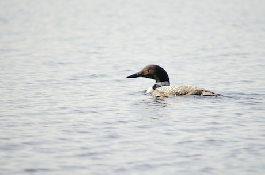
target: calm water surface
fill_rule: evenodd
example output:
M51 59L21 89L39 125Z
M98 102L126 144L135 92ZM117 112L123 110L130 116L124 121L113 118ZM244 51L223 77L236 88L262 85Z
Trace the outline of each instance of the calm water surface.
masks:
M164 1L150 0L123 1L119 0L110 1L74 0L66 1L60 0L46 1L14 0L1 0L0 5L0 86L0 174L135 174L159 175L163 174L202 175L236 175L260 175L265 174L265 63L265 0L234 0L230 1L222 0L215 1L205 0L200 1L168 0ZM206 88L223 95L219 97L172 97L157 101L143 92L155 82L149 79L126 79L125 77L139 70L147 64L159 64L168 71L172 85L192 85Z

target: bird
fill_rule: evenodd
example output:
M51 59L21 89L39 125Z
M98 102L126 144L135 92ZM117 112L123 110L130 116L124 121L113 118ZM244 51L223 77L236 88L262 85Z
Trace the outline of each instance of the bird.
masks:
M218 96L221 94L217 94L213 92L200 87L188 86L170 86L170 82L169 77L167 73L161 66L152 64L153 65L148 65L138 72L128 76L125 78L136 78L141 77L148 78L156 80L156 83L145 92L153 96L159 97L180 96L194 95L207 96Z

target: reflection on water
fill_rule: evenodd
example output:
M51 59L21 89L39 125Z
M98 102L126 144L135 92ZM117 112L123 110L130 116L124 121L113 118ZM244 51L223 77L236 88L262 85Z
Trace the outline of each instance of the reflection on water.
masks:
M27 174L31 173L52 174L209 174L265 174L264 163L265 151L264 136L264 115L265 93L264 70L265 42L264 38L265 14L264 1L207 1L189 2L180 0L152 1L141 0L133 1L68 1L56 0L52 2L45 1L39 2L11 0L0 2L0 94L1 98L0 103L0 171L4 174ZM192 85L206 88L223 95L218 97L209 97L191 96L156 99L144 93L155 81L147 79L137 79L128 81L125 77L131 73L137 71L147 64L159 64L167 70L172 85Z

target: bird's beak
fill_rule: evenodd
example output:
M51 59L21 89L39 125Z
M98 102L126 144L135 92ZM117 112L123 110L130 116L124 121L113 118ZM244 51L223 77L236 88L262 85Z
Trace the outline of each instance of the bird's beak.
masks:
M137 73L130 75L125 78L136 78L141 77L141 74Z

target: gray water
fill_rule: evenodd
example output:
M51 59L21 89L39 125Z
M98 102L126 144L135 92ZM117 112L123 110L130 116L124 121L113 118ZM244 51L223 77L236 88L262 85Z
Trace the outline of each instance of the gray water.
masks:
M265 0L203 0L199 1L173 0L135 0L131 1L119 0L110 1L104 0L51 0L41 1L19 0L0 0L0 168L0 174L76 174L80 175L93 174L103 174L194 175L249 175L265 175L265 25ZM140 70L147 64L159 64L169 73L171 85L191 85L205 88L223 95L218 97L202 97L198 96L172 97L162 100L157 100L143 92L154 84L154 80L141 78L135 79L126 79L125 77Z

